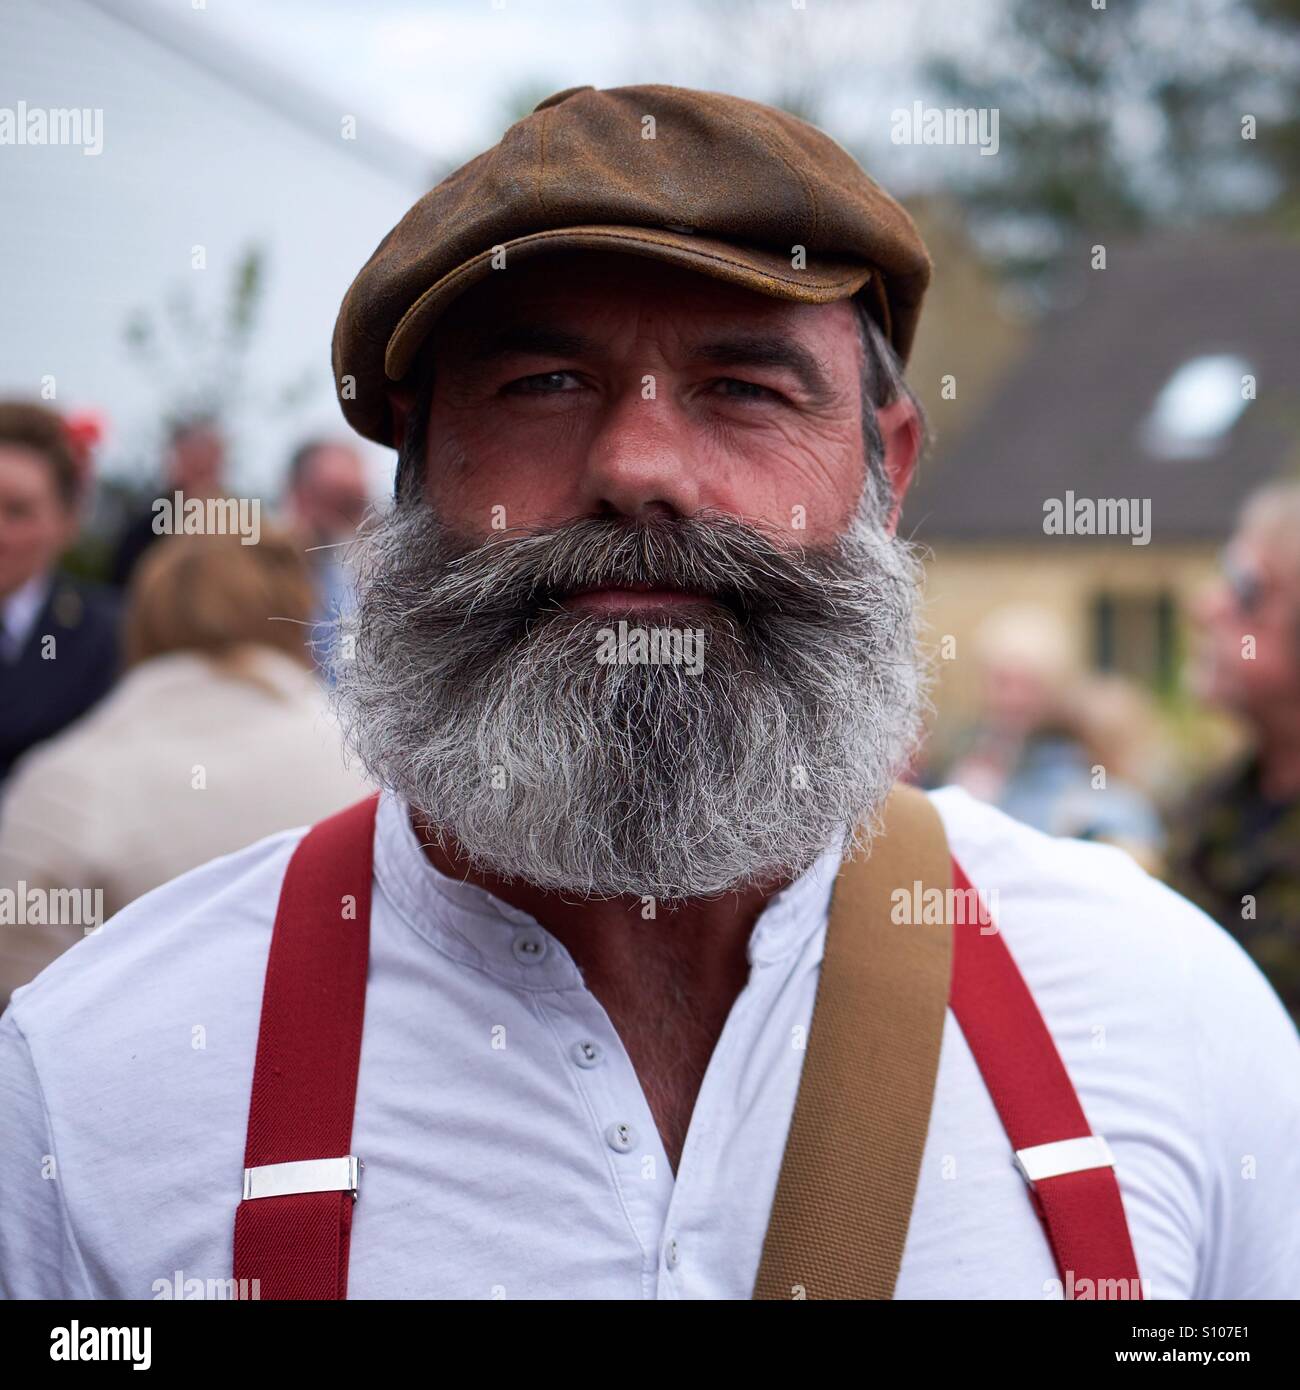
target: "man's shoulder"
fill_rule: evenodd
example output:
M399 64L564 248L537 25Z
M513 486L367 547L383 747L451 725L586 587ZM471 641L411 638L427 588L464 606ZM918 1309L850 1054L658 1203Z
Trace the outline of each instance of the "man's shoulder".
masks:
M1095 984L1108 1001L1123 995L1143 1004L1150 1018L1177 1007L1191 1024L1199 1007L1217 1001L1219 1018L1227 1011L1247 1013L1256 1006L1281 1012L1281 1005L1261 973L1235 939L1203 911L1139 866L1126 852L1112 846L1051 836L1018 822L952 786L930 794L943 820L952 852L983 897L1032 988L1037 980Z
M29 1038L66 1036L71 1029L83 1044L88 1029L103 1037L128 1035L145 1023L152 1012L167 1017L225 990L260 985L283 877L289 860L307 827L281 832L195 868L141 896L57 958L34 979L14 992L6 1015Z
M957 860L980 891L1046 1025L1091 1129L1109 1140L1140 1267L1161 1297L1276 1297L1292 1285L1300 1235L1294 1216L1294 1194L1300 1171L1293 1135L1300 1120L1300 1037L1277 996L1249 956L1221 926L1114 847L1047 836L950 787L932 794Z
M979 890L1017 903L1053 901L1132 919L1135 928L1161 928L1172 915L1183 929L1221 931L1201 911L1144 870L1127 852L1109 844L1050 835L1019 821L953 785L928 793L942 818L952 854Z

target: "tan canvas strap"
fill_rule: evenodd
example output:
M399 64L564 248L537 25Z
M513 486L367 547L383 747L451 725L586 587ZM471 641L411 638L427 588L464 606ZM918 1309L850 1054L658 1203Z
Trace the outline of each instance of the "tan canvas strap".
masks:
M953 879L944 825L924 793L900 783L889 798L868 857L843 863L833 891L823 960L799 1088L754 1292L755 1299L888 1299L893 1296L915 1194L932 1105L952 969L952 929L947 912L925 914L942 919L932 924L912 920L927 888L947 892ZM906 892L905 922L894 922L895 891Z

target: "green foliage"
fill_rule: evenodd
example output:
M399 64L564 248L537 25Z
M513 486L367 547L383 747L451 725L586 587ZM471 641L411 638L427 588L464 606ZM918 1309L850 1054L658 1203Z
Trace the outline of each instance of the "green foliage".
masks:
M214 306L201 306L191 285L176 286L167 295L160 309L139 308L130 315L124 327L124 342L129 355L154 383L159 399L158 415L166 430L200 418L227 426L237 410L252 408L275 412L295 408L309 396L314 384L312 374L304 368L296 377L257 391L249 386L248 360L259 324L267 287L266 258L263 248L250 244L236 261L223 299Z
M958 167L948 188L963 204L975 236L991 259L1014 278L1031 282L1052 266L1067 243L1199 219L1268 214L1294 200L1300 157L1300 3L1294 0L1189 0L1174 7L1160 0L1112 0L1101 10L1082 0L1010 0L991 42L980 54L941 51L923 65L943 104L999 110L1000 148L997 157ZM1242 139L1242 117L1255 116L1258 136Z

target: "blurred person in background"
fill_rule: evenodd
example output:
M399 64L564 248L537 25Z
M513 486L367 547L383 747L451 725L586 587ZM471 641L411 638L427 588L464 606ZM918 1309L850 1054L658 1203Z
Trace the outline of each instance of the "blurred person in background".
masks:
M1150 873L1159 875L1164 869L1165 830L1157 809L1160 790L1168 785L1172 759L1150 694L1133 679L1114 673L1088 673L1066 693L1061 710L1061 724L1067 735L1072 735L1087 767L1088 782L1078 779L1057 812L1064 823L1073 822L1076 828L1067 832L1078 838L1099 840L1122 847Z
M981 680L982 710L974 726L958 737L958 749L943 778L1024 823L1051 835L1103 841L1124 847L1149 871L1159 867L1163 833L1155 808L1135 783L1137 764L1122 730L1143 704L1140 692L1119 677L1087 677L1079 668L1059 619L1048 610L1018 603L995 611L976 629L975 642Z
M356 449L344 443L319 439L304 442L291 456L284 511L286 524L305 550L316 588L315 620L321 629L313 635L312 647L323 659L331 625L354 610L353 586L344 560L347 545L354 540L369 507L370 497L363 461Z
M339 734L313 670L303 634L314 605L310 574L293 541L264 529L259 544L245 546L236 535L170 536L143 558L129 591L124 633L127 670L118 688L91 716L20 763L0 813L0 885L102 889L105 919L138 896L199 864L271 834L319 819L364 796L367 784L344 767ZM82 935L81 927L5 927L0 930L0 1001Z
M159 495L169 498L179 490L184 496L205 499L218 497L224 494L227 457L226 442L216 422L208 417L195 417L174 423L169 430L163 481ZM115 587L126 588L137 561L163 534L155 530L156 513L151 498L150 503L126 524L118 540L111 566L110 578Z
M1236 717L1250 733L1249 752L1196 788L1174 817L1171 882L1239 938L1300 1023L1300 481L1270 485L1246 500L1236 532L1226 549L1221 579L1200 596L1193 616L1197 639L1191 675L1192 689L1207 703Z
M118 671L117 600L113 594L57 573L58 560L75 539L85 476L77 445L60 414L34 402L0 401L0 784L26 749L53 736L92 707L111 687Z

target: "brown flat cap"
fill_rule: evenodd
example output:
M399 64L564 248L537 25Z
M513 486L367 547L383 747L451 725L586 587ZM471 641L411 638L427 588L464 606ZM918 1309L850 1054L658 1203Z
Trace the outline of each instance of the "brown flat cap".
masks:
M335 381L344 415L359 433L385 445L393 443L387 388L405 378L440 313L460 294L491 273L503 250L505 268L537 253L579 247L621 251L674 263L775 297L811 303L833 302L862 291L902 361L909 353L930 271L929 256L909 215L827 134L785 112L734 96L658 85L601 90L581 86L556 93L508 129L498 145L456 170L420 199L380 244L345 295L335 327L333 349Z

